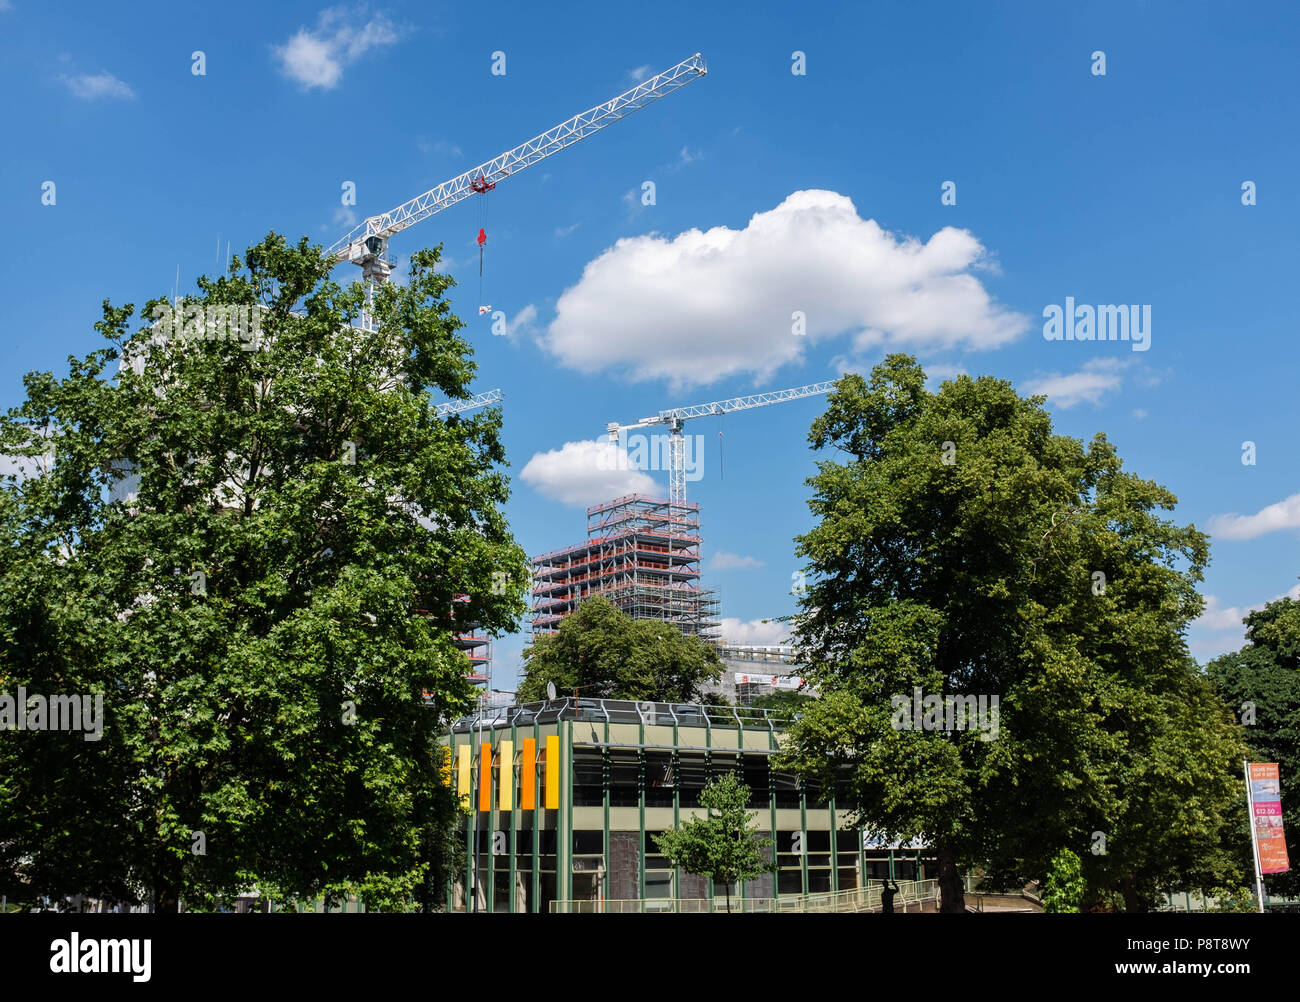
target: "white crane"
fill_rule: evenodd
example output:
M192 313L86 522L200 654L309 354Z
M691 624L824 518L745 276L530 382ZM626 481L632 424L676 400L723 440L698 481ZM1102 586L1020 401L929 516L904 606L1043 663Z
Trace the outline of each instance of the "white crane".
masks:
M437 417L446 417L455 413L460 413L501 401L504 395L500 389L493 389L477 395L467 400L457 400L440 403L436 407Z
M647 79L629 90L558 125L489 161L446 181L384 214L369 217L327 250L335 263L350 261L360 266L371 288L386 281L393 266L384 257L389 237L475 194L483 194L495 187L496 183L610 125L707 73L707 66L701 54L697 53L672 67Z
M660 410L656 416L643 418L634 424L622 425L612 421L607 426L610 441L618 445L621 433L637 429L661 425L669 426L669 483L670 519L685 502L685 445L682 430L685 419L730 413L826 393L834 389L835 381L827 381L794 388L732 398L703 404Z

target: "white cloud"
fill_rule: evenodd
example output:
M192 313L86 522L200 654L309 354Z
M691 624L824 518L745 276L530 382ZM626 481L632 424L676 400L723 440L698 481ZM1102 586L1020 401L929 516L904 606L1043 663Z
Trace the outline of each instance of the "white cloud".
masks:
M579 221L568 226L555 228L555 236L561 238L566 237L574 232L582 223Z
M1024 388L1032 395L1046 395L1051 403L1065 410L1085 400L1097 405L1104 394L1118 389L1122 383L1121 371L1127 363L1111 358L1090 360L1077 372L1068 374L1052 373L1043 378L1029 381Z
M425 137L421 136L416 139L417 150L424 154L435 154L458 158L464 155L459 145L445 140L438 140L431 142Z
M712 558L709 564L710 569L723 571L727 570L760 568L765 566L764 562L752 556L743 556L719 550Z
M649 65L643 65L628 71L628 76L633 80L638 83L646 79L650 74L652 67Z
M32 477L39 477L49 470L54 458L52 451L36 457L19 457L0 453L0 477L15 476L19 482Z
M60 79L76 97L89 100L101 98L110 98L133 99L135 95L132 89L124 82L105 70L98 74L82 74L74 76L61 75Z
M358 27L362 9L352 13L340 5L320 12L315 30L300 28L285 45L273 47L284 73L299 83L304 90L314 87L331 90L341 81L344 67L355 63L370 50L398 42L399 36L394 25L384 15L377 15Z
M775 646L789 643L789 629L787 624L769 620L756 620L744 621L737 618L722 618L720 622L720 634L725 643L735 645L752 645Z
M1132 411L1132 416L1138 420L1143 420L1148 417L1148 413L1145 409L1139 408Z
M969 375L967 370L959 365L939 364L925 365L927 389L933 392L937 392L944 381L953 380L961 376Z
M350 207L341 205L335 209L332 219L332 223L337 227L343 227L350 228L356 225L358 218L356 214Z
M1206 606L1203 614L1191 623L1193 627L1215 631L1234 630L1244 639L1244 629L1243 620L1250 613L1262 609L1265 605L1287 597L1300 601L1300 583L1283 594L1275 596L1272 599L1242 608L1236 607L1223 607L1215 595L1205 595Z
M534 454L520 473L520 478L543 495L567 505L585 507L634 493L656 496L662 493L655 481L645 473L626 468L627 464L616 444L606 441L566 442L561 449Z
M561 295L544 344L562 363L579 371L623 370L636 380L666 378L677 384L705 384L739 372L762 378L802 357L805 343L857 331L858 347L886 344L914 350L927 347L991 349L1009 343L1029 328L1028 319L996 304L969 270L985 253L978 240L967 231L946 227L924 242L887 233L873 220L863 220L849 198L829 190L797 191L772 210L755 214L745 228L692 229L672 238L651 235L622 239L586 266L580 280ZM807 337L792 334L792 314L799 310L806 315ZM623 199L634 207L636 192L631 190Z
M526 332L531 329L536 320L538 312L534 304L528 304L507 321L506 328L506 336L512 339L522 332Z
M1264 508L1253 515L1240 515L1235 513L1212 516L1207 527L1211 535L1219 538L1236 540L1251 539L1270 532L1300 528L1300 492Z
M665 165L662 169L667 173L674 173L694 162L703 159L704 153L700 150L691 151L687 146L683 146L680 152L677 160Z

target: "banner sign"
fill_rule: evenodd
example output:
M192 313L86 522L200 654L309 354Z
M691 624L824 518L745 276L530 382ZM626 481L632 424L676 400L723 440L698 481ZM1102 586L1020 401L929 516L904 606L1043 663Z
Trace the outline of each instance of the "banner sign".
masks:
M1279 768L1277 763L1249 763L1250 793L1254 831L1257 844L1261 874L1287 872L1290 868L1283 826Z
M736 672L734 676L737 683L742 684L756 684L767 685L782 690L797 690L803 683L803 678L792 676L766 675Z

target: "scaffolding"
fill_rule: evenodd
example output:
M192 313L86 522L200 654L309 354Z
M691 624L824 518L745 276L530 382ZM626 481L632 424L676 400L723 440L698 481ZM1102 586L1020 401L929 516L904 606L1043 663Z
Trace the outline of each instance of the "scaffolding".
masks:
M563 618L575 611L581 601L600 594L633 618L671 622L684 633L716 643L718 603L712 591L700 588L699 504L678 503L633 494L587 509L587 541L533 558L532 634L554 633Z
M453 633L453 640L458 648L465 654L469 662L468 680L476 684L487 684L490 677L491 645L490 637L483 633L478 623L464 623L464 632ZM470 595L455 595L454 603L469 603ZM453 621L458 621L462 614L457 606L453 605Z

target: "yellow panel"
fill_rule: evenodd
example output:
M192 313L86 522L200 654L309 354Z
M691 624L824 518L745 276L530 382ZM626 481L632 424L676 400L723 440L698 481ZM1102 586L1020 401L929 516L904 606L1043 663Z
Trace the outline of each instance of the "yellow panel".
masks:
M534 810L536 805L536 738L524 738L521 765L521 808L525 810Z
M457 749L457 767L458 777L457 794L462 797L469 797L471 793L471 750L469 744L460 744Z
M481 742L480 749L479 811L486 812L491 810L491 794L492 762L493 756L490 742Z
M559 746L559 737L555 735L546 736L545 789L545 808L549 810L557 810L559 806L559 781L560 777Z
M499 742L500 763L498 772L499 796L498 810L503 811L511 811L513 804L514 778L514 756L513 741L509 739L504 739Z

